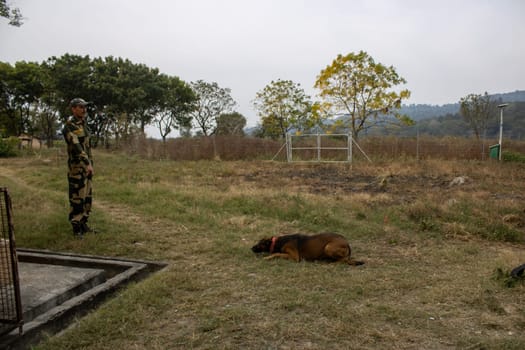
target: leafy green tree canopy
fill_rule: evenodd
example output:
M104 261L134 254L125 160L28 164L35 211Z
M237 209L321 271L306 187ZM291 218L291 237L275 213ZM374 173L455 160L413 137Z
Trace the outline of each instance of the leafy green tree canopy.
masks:
M191 112L195 110L197 97L191 87L177 77L160 74L158 69L134 63L126 59L111 57L92 59L88 56L66 54L60 57L52 57L41 63L17 62L14 67L8 63L0 62L0 132L8 136L17 136L23 133L33 134L37 132L51 143L60 125L59 121L64 122L70 112L68 105L71 99L79 96L90 101L88 122L93 133L95 145L102 139L107 147L110 137L117 145L120 139L125 140L135 132L144 132L144 127L162 119L163 132L165 136L174 128L188 128L191 124Z
M243 130L247 122L245 117L241 114L237 112L233 112L231 113L227 113L221 114L217 120L217 128L216 135L237 135L244 136L244 132Z
M273 81L256 94L254 105L261 119L261 125L264 130L264 134L275 138L278 136L284 138L290 129L305 130L314 126L318 121L312 113L312 105L310 98L300 86L292 80L280 80Z
M165 144L166 138L174 129L183 130L191 127L192 118L191 114L197 107L197 103L198 99L191 87L177 77L173 77L161 75L162 96L155 115L154 121Z
M54 106L60 113L64 121L70 112L68 107L69 101L73 98L80 96L89 101L93 101L93 94L89 87L89 82L93 77L93 68L92 61L89 56L83 56L67 54L60 57L53 56L49 58L42 64L50 81L50 89L56 92L56 97L55 101L56 105Z
M405 79L399 76L393 66L388 67L380 63L376 63L373 58L364 51L357 53L350 53L344 56L339 54L328 67L322 70L316 80L315 87L320 90L320 96L323 100L322 107L332 115L343 114L349 116L343 120L343 126L351 131L354 138L357 138L361 131L383 123L392 123L410 125L414 122L409 117L398 112L402 102L410 97L410 91L405 89L397 92L393 88L398 85L406 83Z
M32 127L30 119L30 110L33 104L38 101L44 92L43 78L42 71L39 64L32 62L19 61L13 66L7 63L0 62L0 127L4 130L6 134L16 136L31 131Z

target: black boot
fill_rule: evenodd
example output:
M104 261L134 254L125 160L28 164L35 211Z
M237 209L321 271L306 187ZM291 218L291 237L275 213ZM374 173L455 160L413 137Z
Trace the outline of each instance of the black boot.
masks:
M83 238L83 233L84 233L82 228L82 224L77 222L72 222L73 234L74 236L79 238Z
M81 229L83 233L96 233L98 232L94 229L93 229L87 225L87 220L85 220L81 222Z

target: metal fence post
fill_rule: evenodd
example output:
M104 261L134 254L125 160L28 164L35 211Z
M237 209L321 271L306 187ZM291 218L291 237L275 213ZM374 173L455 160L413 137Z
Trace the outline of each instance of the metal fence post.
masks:
M317 161L320 162L321 160L321 137L319 133L317 133Z
M286 141L287 157L287 161L290 162L292 161L292 150L291 139L290 134L287 133L286 136Z
M353 155L352 152L352 136L349 132L347 135L348 157L348 162L351 163L352 163L352 159Z

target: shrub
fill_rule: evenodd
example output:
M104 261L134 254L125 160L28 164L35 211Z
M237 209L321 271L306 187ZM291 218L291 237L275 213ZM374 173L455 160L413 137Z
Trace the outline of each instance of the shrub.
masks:
M0 157L12 157L17 155L17 150L20 142L18 138L12 137L10 137L6 139L0 138Z
M520 162L525 163L525 155L517 152L512 152L508 151L510 152L503 152L502 155L502 159L505 161Z

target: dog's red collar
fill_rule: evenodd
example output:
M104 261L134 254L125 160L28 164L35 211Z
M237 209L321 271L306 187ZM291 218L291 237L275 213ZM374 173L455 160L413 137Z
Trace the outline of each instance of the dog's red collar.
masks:
M273 239L272 240L269 252L272 253L273 253L273 249L274 250L277 239L277 237L275 236L271 238Z

